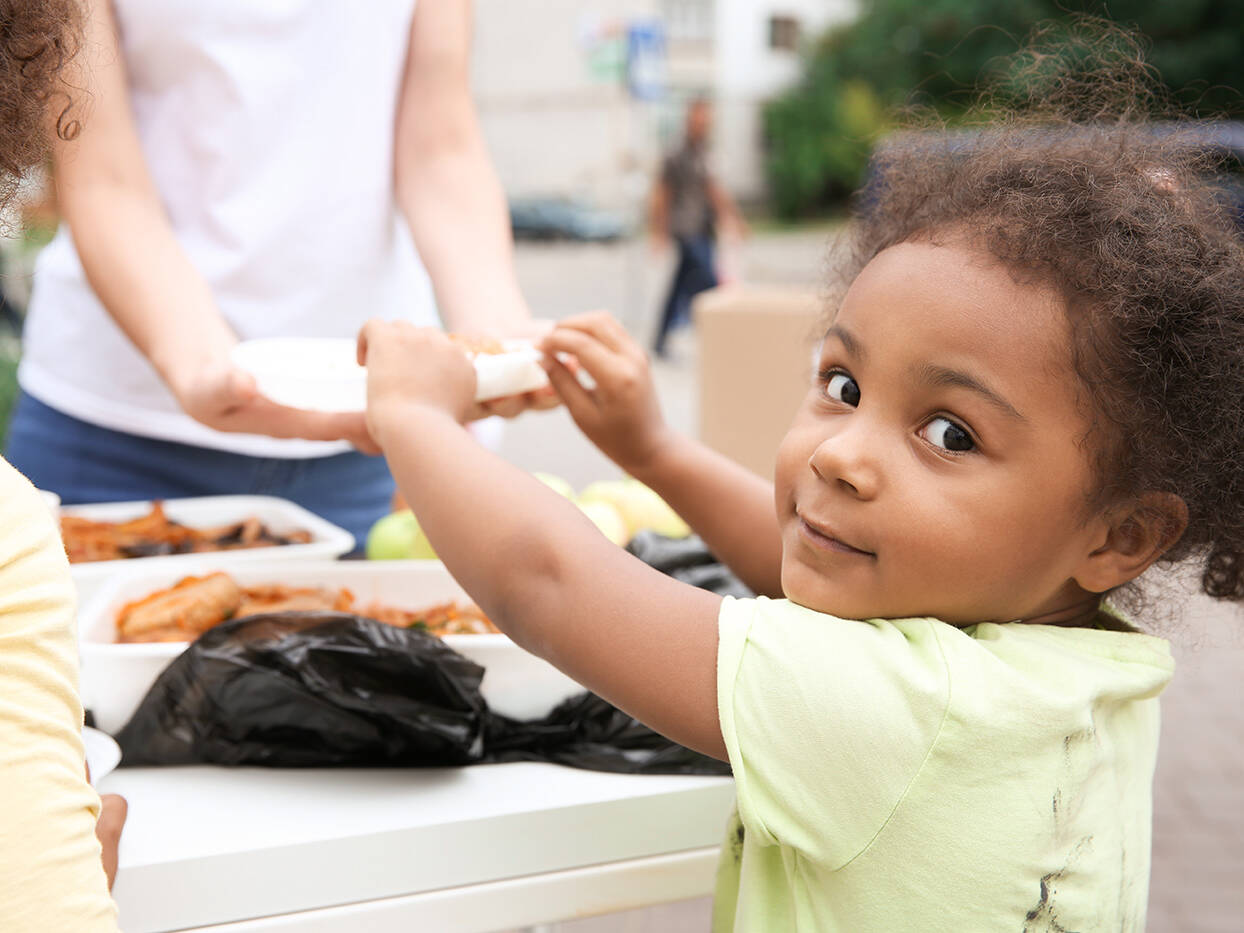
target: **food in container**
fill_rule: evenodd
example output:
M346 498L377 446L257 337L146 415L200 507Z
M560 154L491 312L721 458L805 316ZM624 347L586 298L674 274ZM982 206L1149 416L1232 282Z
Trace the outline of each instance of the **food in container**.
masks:
M277 534L255 515L214 527L196 528L168 519L162 501L154 501L149 512L136 518L120 521L99 520L72 514L63 514L60 519L62 537L70 563L163 556L310 543L313 537L306 529L293 529Z
M80 617L81 687L84 705L92 710L98 727L113 733L124 725L158 676L187 646L190 640L153 642L117 642L116 620L123 607L170 588L189 574L203 578L223 569L241 588L275 584L296 589L348 589L358 606L376 605L411 612L446 603L470 604L468 596L439 561L350 561L281 559L294 548L254 551L260 559L233 563L238 552L125 562L126 574L112 574L82 606ZM481 691L495 712L521 719L538 718L583 688L542 659L525 651L503 634L443 634L444 643L486 669ZM74 568L117 565L85 564Z
M318 560L337 557L354 550L354 535L290 501L272 496L237 495L165 499L161 509L170 522L193 529L218 529L258 520L271 534L288 542L277 547L237 547L212 552L212 561L222 568L259 560ZM170 549L156 556L134 556L113 560L88 560L71 563L71 571L78 593L80 606L87 605L100 587L122 572L145 572L147 568L167 565L186 568L178 576L185 576L190 564L203 559L203 553L174 553ZM127 523L152 513L155 503L149 500L60 506L59 516L115 524ZM303 537L302 533L310 533L304 544L294 541Z
M226 573L219 571L202 576L191 576L121 607L116 616L117 641L125 643L191 641L207 630L230 619L259 614L295 611L326 611L349 612L398 627L421 627L437 636L496 633L497 629L477 607L452 600L417 609L406 609L375 602L360 604L348 587L294 586L278 583L259 583L243 586Z

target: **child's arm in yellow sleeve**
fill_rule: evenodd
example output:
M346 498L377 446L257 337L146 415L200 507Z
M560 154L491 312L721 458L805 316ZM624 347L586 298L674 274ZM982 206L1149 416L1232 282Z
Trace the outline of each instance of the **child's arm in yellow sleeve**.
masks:
M29 483L7 464L0 460L0 827L0 926L6 931L116 931L116 912L109 894L95 829L100 799L86 781L81 733L83 715L77 691L77 652L74 621L74 592L65 555L49 511Z

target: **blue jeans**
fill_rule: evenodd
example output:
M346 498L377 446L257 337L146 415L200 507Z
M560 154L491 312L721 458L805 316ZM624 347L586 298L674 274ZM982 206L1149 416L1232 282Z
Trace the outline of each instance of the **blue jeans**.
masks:
M691 322L691 302L695 295L718 284L715 268L713 237L706 236L676 237L679 260L663 310L654 345L654 351L659 355L664 353L666 341L670 332Z
M370 525L388 512L395 486L384 459L355 452L310 459L261 458L132 435L77 420L21 392L9 430L6 458L37 486L59 494L65 504L239 494L270 495L289 499L352 533L361 548Z

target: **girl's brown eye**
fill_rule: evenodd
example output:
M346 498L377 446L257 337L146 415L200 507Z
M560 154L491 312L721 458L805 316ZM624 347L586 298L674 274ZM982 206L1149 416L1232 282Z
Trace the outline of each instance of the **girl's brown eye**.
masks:
M830 398L856 408L860 401L860 388L853 378L844 373L839 372L830 374L825 389L826 393Z
M930 421L921 432L929 442L948 451L955 452L967 452L975 449L975 443L971 436L963 427L944 417L938 417Z

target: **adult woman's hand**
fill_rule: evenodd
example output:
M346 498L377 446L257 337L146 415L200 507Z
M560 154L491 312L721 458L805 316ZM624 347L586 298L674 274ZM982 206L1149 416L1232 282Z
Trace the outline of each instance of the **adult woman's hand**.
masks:
M236 367L226 357L215 361L209 361L169 379L170 387L184 411L198 421L219 431L263 435L272 437L327 441L346 440L365 453L378 454L380 449L370 437L363 412L333 413L311 411L283 406L261 395L252 376Z

